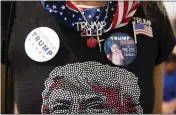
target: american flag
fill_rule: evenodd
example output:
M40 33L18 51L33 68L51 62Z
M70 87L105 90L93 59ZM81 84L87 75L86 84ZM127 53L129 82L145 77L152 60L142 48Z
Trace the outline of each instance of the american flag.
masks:
M143 24L135 24L135 34L137 35L142 34L147 36L151 38L153 37L152 28L147 26Z
M110 27L107 31L108 31L115 28L119 28L124 26L128 24L128 23L131 19L135 13L137 9L139 6L139 2L137 1L116 1L117 3L116 12L115 12L113 20Z
M139 5L139 2L135 1L108 1L109 5L109 9L108 10L106 6L104 9L101 7L86 7L81 6L79 7L89 23L92 21L96 21L98 18L99 16L99 20L98 21L106 21L106 25L104 28L104 32L107 32L113 29L122 27L128 24L128 23L131 19L131 18L135 13ZM55 16L58 21L76 30L77 30L77 25L74 23L77 22L85 22L77 7L74 3L69 0L63 1L50 1L44 0L40 2L42 2L42 5L46 11ZM107 15L108 16L105 16L106 12L108 12ZM102 9L102 15L100 15L101 11Z

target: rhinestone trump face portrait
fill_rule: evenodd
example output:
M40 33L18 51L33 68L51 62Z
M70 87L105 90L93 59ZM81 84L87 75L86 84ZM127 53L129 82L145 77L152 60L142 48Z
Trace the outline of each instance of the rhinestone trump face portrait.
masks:
M85 63L78 63L74 65L70 64L63 67L59 67L52 71L49 78L46 80L45 85L46 87L43 93L43 100L42 113L47 114L89 114L98 113L117 114L138 113L142 113L142 110L138 100L140 92L137 85L137 78L131 73L126 71L126 70L115 67L114 68L107 65L103 65L97 62L87 62ZM123 79L123 76L128 77L128 81ZM118 71L120 74L116 75ZM65 69L68 72L64 72ZM114 76L119 76L118 78ZM82 67L82 69L79 68Z

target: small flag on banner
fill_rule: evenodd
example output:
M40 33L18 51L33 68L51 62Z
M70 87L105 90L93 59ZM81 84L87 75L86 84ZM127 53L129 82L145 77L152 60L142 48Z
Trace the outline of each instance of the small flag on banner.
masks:
M136 35L142 34L147 36L151 38L153 37L153 35L152 28L147 26L143 24L135 24L135 28L134 26L135 31L134 29Z

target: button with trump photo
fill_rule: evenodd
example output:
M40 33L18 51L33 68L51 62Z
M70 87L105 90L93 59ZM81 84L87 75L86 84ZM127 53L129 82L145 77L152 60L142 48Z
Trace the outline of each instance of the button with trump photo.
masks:
M124 66L129 64L133 62L136 57L137 53L137 47L132 37L131 37L127 34L126 33L118 32L119 33L114 33L110 35L106 41L104 46L104 50L108 60L109 60L114 64L118 66Z

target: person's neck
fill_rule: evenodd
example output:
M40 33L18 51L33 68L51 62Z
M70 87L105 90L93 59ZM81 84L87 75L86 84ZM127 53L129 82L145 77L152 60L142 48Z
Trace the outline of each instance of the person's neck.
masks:
M107 1L77 1L73 0L75 1L71 1L77 5L81 5L90 6L96 6L101 7L105 6Z

